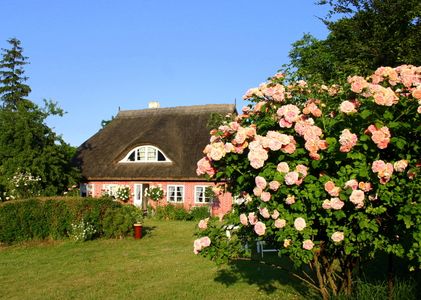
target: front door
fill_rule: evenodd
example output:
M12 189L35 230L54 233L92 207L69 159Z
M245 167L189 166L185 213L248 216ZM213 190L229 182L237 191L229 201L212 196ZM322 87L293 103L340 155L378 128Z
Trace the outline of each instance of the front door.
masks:
M142 208L143 196L143 185L141 184L134 184L134 200L133 204L138 207L141 208Z

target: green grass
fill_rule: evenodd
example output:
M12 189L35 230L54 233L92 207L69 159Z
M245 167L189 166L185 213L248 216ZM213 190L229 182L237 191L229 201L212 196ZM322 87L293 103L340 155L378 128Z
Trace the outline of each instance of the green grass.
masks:
M251 261L239 261L231 266L217 267L213 262L193 254L192 245L195 222L159 221L147 220L144 226L145 237L138 241L131 238L120 240L98 240L82 243L76 243L68 241L50 242L35 242L0 248L0 298L5 299L280 299L302 299L306 288L290 276L287 272Z

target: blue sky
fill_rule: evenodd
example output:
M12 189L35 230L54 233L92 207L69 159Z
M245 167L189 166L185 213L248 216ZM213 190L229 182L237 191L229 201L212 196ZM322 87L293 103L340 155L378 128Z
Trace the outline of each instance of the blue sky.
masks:
M7 39L15 37L21 40L25 55L29 57L30 64L25 68L32 91L29 98L40 105L43 99L55 100L68 113L63 117L50 118L47 123L71 145L78 146L100 129L102 120L109 119L120 109L145 109L150 101L159 101L162 107L219 103L234 103L235 98L239 109L245 104L241 98L246 90L264 81L288 61L288 54L292 43L308 32L319 38L326 38L327 29L318 18L326 15L327 7L316 6L312 0L216 0L212 1L184 0L121 0L117 1L95 0L1 0L2 20L0 28L0 48L8 48Z

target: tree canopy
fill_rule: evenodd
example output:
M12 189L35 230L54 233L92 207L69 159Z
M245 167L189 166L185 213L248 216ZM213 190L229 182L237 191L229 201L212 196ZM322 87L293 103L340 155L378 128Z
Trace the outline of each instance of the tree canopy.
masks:
M46 101L43 109L26 98L31 90L29 86L25 84L27 77L23 76L24 72L23 66L27 64L27 57L23 56L23 50L18 39L8 39L11 49L2 49L2 59L0 63L0 93L2 105L0 112L0 190L4 193L0 197L4 200L38 194L52 195L62 192L75 183L79 172L69 162L74 155L75 149L63 141L45 122L48 117L54 115L63 116L63 111L54 102Z
M339 0L335 1L317 1L321 5L327 4L331 6L329 14L323 20L330 32L326 40L319 40L309 34L305 34L302 38L294 43L289 55L291 60L289 67L296 71L296 75L300 78L310 80L320 80L327 81L336 80L346 75L358 74L363 75L368 75L381 66L390 66L394 67L403 64L421 65L421 12L421 2L414 0ZM339 18L333 20L334 16Z

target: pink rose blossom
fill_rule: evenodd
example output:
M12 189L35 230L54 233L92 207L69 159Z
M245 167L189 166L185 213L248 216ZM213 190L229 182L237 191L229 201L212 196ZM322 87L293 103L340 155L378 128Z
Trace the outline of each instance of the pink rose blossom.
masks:
M272 220L273 218L274 220L278 218L280 214L279 213L276 209L275 209L272 214L271 216Z
M271 194L269 192L265 192L265 191L261 193L260 197L262 201L267 202L271 199Z
M349 152L356 144L358 139L356 134L351 133L349 129L344 129L341 134L339 138L339 141L341 145L340 150L342 152Z
M301 173L303 177L306 177L307 175L308 170L307 166L300 164L298 164L295 169L297 172Z
M347 181L345 184L344 188L350 188L354 190L356 190L358 187L358 181L354 179L350 179L352 180Z
M257 235L261 236L265 234L266 228L265 224L259 221L260 222L257 222L254 226L254 231L255 231Z
M258 197L260 197L262 193L263 192L261 188L257 187L256 186L253 190L253 194Z
M292 123L296 121L297 120L300 113L300 109L297 106L290 104L282 106L277 110L277 114L279 118L283 117L287 122Z
M335 210L340 210L344 206L344 202L339 199L340 198L335 197L334 199L333 197L330 201L331 208Z
M364 192L360 190L353 190L349 198L352 203L356 205L357 208L360 208L364 206L364 202L365 196Z
M240 215L240 220L241 224L243 224L245 226L249 225L248 224L248 220L247 216L243 213L241 214Z
M396 162L395 162L393 166L396 171L402 173L400 172L404 172L404 171L408 165L408 161L406 160L400 160Z
M264 177L259 176L258 175L255 179L256 186L261 189L264 190L267 185L267 183Z
M359 182L358 187L359 189L365 191L363 192L368 192L372 190L372 188L373 188L371 183L369 182Z
M286 199L285 198L285 203L289 205L291 205L295 203L295 196L291 195L288 195Z
M259 208L259 212L261 216L262 214L262 216L267 219L270 218L270 214L267 208Z
M277 181L271 181L269 184L269 189L273 191L277 191L279 189L280 185L281 184Z
M314 243L310 240L306 240L304 241L303 242L303 246L302 244L303 249L308 250L309 250L313 249L314 245Z
M377 173L384 169L386 166L385 162L382 160L377 160L373 162L372 167L372 171L375 173Z
M274 223L275 227L280 229L284 227L285 227L286 223L286 220L284 219L276 219Z
M348 77L348 83L352 84L351 85L351 90L356 93L361 93L363 90L364 89L368 87L368 83L363 77L359 76L351 76L353 77Z
M212 166L209 159L206 157L204 157L197 162L197 168L196 172L198 176L206 174L212 177L216 172L216 171Z
M334 196L339 196L340 188L335 186L334 182L333 181L329 181L325 183L324 187L325 189L329 194L330 195L336 197Z
M255 213L254 212L250 212L248 216L248 220L251 225L255 225L258 220Z
M340 105L339 109L342 113L349 114L357 112L356 107L354 103L350 101L343 101Z
M326 210L330 209L331 207L331 201L327 199L325 199L322 204L322 208Z
M292 171L294 172L288 172L285 176L285 182L287 185L291 185L296 184L299 178L299 176L298 172Z
M297 231L301 231L306 227L306 223L304 219L300 217L296 218L294 222L294 226Z
M210 246L211 242L210 238L206 236L199 239L196 239L194 242L194 253L197 254L204 248Z
M198 226L201 229L206 229L207 227L207 223L208 225L209 218L205 218L207 219L203 219L199 221Z
M342 232L334 232L331 237L332 240L336 243L338 243L344 240L344 233Z

